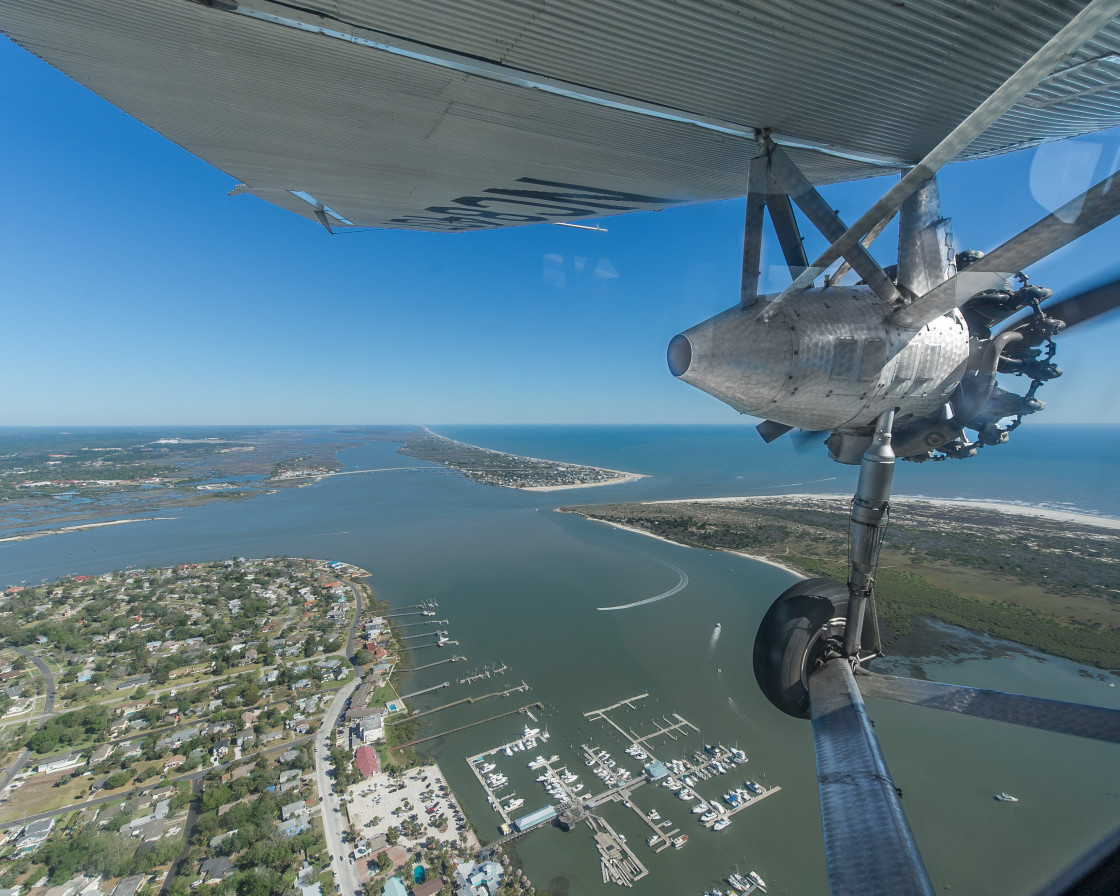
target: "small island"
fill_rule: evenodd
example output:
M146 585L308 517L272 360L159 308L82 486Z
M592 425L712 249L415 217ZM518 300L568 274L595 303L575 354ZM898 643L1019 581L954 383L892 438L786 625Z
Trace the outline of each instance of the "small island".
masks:
M878 608L890 654L906 656L947 655L955 650L950 638L924 622L931 618L1107 670L1120 669L1120 594L1117 590L1117 565L1120 561L1120 522L1077 514L979 502L956 502L900 497L894 500L876 581ZM560 509L693 547L736 552L790 569L799 575L846 580L849 496L789 495L785 496L572 506Z
M452 440L424 430L419 437L407 441L400 450L401 454L440 464L459 471L475 482L525 490L547 491L617 484L643 478L641 474L630 473L589 466L515 455L475 446Z

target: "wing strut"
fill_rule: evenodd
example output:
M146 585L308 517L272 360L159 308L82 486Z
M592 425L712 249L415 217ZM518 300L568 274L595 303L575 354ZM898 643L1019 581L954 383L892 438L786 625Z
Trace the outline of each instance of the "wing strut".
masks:
M747 206L747 225L744 248L744 273L740 307L746 307L752 303L757 294L757 260L754 254L761 243L762 205L768 209L792 276L799 277L806 271L808 262L791 205L791 199L826 239L835 239L845 232L844 223L781 147L776 144L767 133L759 134L762 154L752 161ZM892 281L858 240L844 254L845 258L876 294L892 306L902 299ZM766 179L763 184L763 173L753 173L760 168L765 170Z
M783 301L807 288L836 261L858 245L863 237L881 221L894 215L905 200L974 140L1049 74L1062 60L1094 35L1120 12L1120 0L1090 0L1092 1L971 113L857 221L834 239L831 245L764 310L763 317L769 317Z

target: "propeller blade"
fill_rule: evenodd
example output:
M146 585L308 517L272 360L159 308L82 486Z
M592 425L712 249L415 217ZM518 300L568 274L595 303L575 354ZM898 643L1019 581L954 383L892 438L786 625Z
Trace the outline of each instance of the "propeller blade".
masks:
M1114 173L1062 207L1012 238L962 271L932 289L894 314L890 322L901 326L918 328L957 308L982 291L1001 287L1007 279L1028 266L1094 229L1120 213L1120 178Z
M871 673L858 678L859 691L866 696L949 711L986 719L1011 723L1033 728L1120 744L1120 710L1104 708L934 682L909 679Z
M1120 306L1120 278L1080 293L1054 302L1043 308L1047 316L1063 321L1066 325L1065 330L1088 321Z
M794 428L788 425L769 420L765 420L756 426L756 429L766 443L771 443Z
M912 894L933 894L933 890L866 712L850 666L844 659L834 659L808 677L811 713L829 881L832 896L864 895L869 893Z

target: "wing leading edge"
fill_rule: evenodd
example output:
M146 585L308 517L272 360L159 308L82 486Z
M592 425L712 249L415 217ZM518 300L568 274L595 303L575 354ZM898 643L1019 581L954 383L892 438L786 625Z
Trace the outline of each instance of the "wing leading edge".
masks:
M346 2L328 5L145 0L105 5L88 0L0 1L0 30L65 73L243 184L237 188L309 219L331 224L460 231L588 218L745 195L755 127L770 127L814 185L896 172L919 157L1071 17L1044 0L1024 0L1015 11L926 9L804 0L780 11L768 2L744 2L731 11L655 0L609 4L573 0L560 12L542 2ZM989 154L1120 124L1120 29L1114 21L961 156Z

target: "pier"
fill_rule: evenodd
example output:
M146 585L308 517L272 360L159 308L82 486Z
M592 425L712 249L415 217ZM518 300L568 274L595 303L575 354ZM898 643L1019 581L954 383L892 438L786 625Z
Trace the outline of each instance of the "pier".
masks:
M523 680L520 685L501 691L465 698L420 712L414 713L404 718L388 724L397 724L401 722L422 717L465 703L471 704L494 697L505 697L511 694L526 691L530 688Z
M595 842L601 858L602 878L604 883L610 882L629 887L633 886L634 882L646 876L649 872L628 846L605 820L596 816L589 816L587 820L594 833Z
M495 675L505 674L510 668L503 663L500 668L491 669L485 668L479 672L473 673L465 677L457 680L459 685L468 684L484 678L488 679Z
M458 646L459 644L458 640L441 640L435 643L409 646L407 649L411 651L417 651L423 649L428 649L438 647L444 647L450 645Z
M430 619L423 621L405 624L397 626L399 630L402 629L424 625L444 624L445 625L449 624L449 620L438 620Z
M450 686L449 682L445 681L443 683L407 694L400 695L401 700L407 700L413 697L445 688Z
M427 631L429 632L424 632L407 636L403 636L398 639L400 642L421 638L429 638L433 636L438 636L439 633L434 631Z
M491 717L466 724L432 735L390 748L394 751L413 746L417 744L433 740L502 718L519 713L529 714L529 710L534 707L543 712L543 704L536 702Z
M431 668L446 663L450 662L465 661L467 658L463 656L454 656L447 658L424 665L410 668L402 671L409 672L416 672L421 670Z

